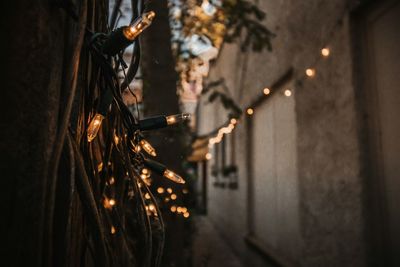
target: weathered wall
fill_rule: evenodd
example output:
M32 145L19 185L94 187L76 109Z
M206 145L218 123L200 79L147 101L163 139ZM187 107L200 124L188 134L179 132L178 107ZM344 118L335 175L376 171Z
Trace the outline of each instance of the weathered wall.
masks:
M263 88L272 84L277 80L291 67L294 71L292 88L295 109L296 151L297 164L295 168L297 183L296 189L299 199L298 213L294 212L283 218L267 218L276 221L275 228L269 231L278 233L286 220L298 221L299 244L295 253L300 256L294 261L300 266L365 266L365 251L363 236L364 223L362 215L362 184L359 141L357 135L358 129L352 71L351 36L348 6L353 1L295 1L291 0L275 1L258 1L261 8L268 13L265 24L278 36L273 40L273 51L259 54L251 53L241 53L237 45L225 45L216 63L212 68L210 80L224 77L236 101L243 107L249 106L254 98L262 93ZM243 119L236 129L237 162L239 169L239 186L237 190L214 187L212 176L209 182L208 210L210 217L222 234L247 263L252 262L253 266L264 266L260 259L245 245L244 237L248 232L248 200L247 141L250 137ZM199 132L205 133L219 125L225 119L223 109L212 104L207 105L205 96L200 107ZM303 79L305 69L315 65L317 74L313 79ZM320 49L325 45L330 48L331 54L328 58L321 58ZM286 258L292 258L285 251L284 245L278 243L275 248ZM270 185L267 178L264 184L259 186L267 189ZM268 111L255 108L255 113ZM288 199L292 200L297 196L287 195ZM271 127L279 127L279 123ZM294 168L291 164L286 168Z

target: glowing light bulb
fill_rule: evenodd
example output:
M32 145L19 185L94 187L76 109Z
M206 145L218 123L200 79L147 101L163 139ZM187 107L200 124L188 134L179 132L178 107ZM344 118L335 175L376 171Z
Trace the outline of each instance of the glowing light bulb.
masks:
M110 177L109 182L110 186L111 185L115 183L115 181L114 177Z
M264 88L263 91L264 94L267 95L271 93L269 92L271 92L269 88Z
M166 169L164 172L163 176L177 183L183 184L185 183L184 179L175 173L170 170Z
M164 193L164 188L160 187L158 187L157 190L158 193L160 194Z
M100 172L101 172L103 168L103 162L99 163L97 168L99 173Z
M113 199L111 199L105 198L103 202L103 206L107 209L111 209L116 203L117 202Z
M171 115L166 117L167 123L169 125L175 124L190 119L190 114L186 113L181 114Z
M284 91L285 96L290 97L292 94L291 90L287 89Z
M116 145L120 144L119 143L119 137L116 135L114 135L114 140Z
M230 121L230 123L235 125L237 122L238 121L234 118L233 117Z
M145 195L145 199L150 199L151 198L149 194L147 192Z
M142 139L139 143L140 145L143 149L145 151L150 155L154 157L157 155L156 152L156 151L152 145L147 141L144 139Z
M148 207L149 210L153 212L155 211L155 206L152 204L151 203Z
M311 68L307 68L305 72L308 77L314 77L316 72L315 69Z
M174 191L170 188L167 188L167 192L170 194Z
M248 108L247 110L247 114L250 115L251 115L255 112L254 111L252 108Z
M321 51L322 56L327 57L330 55L330 49L326 47L324 48L322 48Z
M189 212L184 212L183 216L186 218L188 218L190 216Z
M171 194L171 196L170 196L172 200L176 200L177 199L177 195L175 194Z
M146 175L149 174L149 170L147 168L143 168L142 171L142 173Z
M111 232L110 230L111 234L115 234L116 232L116 228L113 226L111 226Z
M125 37L129 40L133 41L139 34L143 32L146 28L150 26L155 16L156 15L154 11L150 11L150 12L145 13L124 29L123 33Z
M170 208L171 212L176 212L177 211L177 207L175 206L171 206Z
M211 153L207 153L205 156L206 160L211 160L212 158L212 154Z
M87 130L87 136L88 142L90 142L94 140L97 135L102 123L104 116L98 113L97 113L90 123Z
M177 212L180 213L182 212L182 207L177 207Z

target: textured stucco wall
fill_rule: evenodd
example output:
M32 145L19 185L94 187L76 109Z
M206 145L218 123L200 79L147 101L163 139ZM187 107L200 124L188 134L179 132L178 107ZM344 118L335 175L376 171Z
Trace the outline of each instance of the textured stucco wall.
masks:
M357 137L358 126L353 83L352 69L351 36L348 7L352 1L296 1L290 0L274 1L267 0L259 2L261 8L267 12L267 19L265 23L277 36L273 41L273 51L259 54L249 53L241 53L236 45L225 45L217 61L211 69L210 81L223 76L237 102L243 107L248 106L264 87L269 86L277 80L290 68L294 69L293 84L295 107L297 151L297 164L296 168L298 177L300 242L297 263L302 266L362 266L366 265L363 241L362 184L359 141ZM246 141L249 137L243 119L235 130L238 154L237 159L239 170L239 186L237 191L213 186L213 178L209 179L208 205L210 218L242 259L253 266L264 266L260 258L249 249L242 238L248 233L248 189ZM200 106L199 133L205 133L219 125L224 119L223 108L207 103L205 96ZM313 79L303 79L301 83L296 82L302 79L305 69L315 64L317 73ZM318 60L320 48L326 44L331 50L330 57ZM284 252L284 248L277 248Z

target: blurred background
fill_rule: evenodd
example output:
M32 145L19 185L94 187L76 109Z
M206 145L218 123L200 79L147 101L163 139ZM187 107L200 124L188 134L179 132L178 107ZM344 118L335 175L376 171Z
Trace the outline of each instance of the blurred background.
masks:
M150 178L150 189L157 199L165 225L165 241L161 267L338 266L400 266L400 213L397 206L400 202L400 125L396 116L400 113L400 0L346 0L327 1L261 0L153 0L144 2L144 9L157 13L153 23L140 37L141 55L139 70L128 89L122 92L123 100L133 115L145 118L163 114L187 113L191 115L188 123L150 133L145 137L158 150L156 159L181 175L186 181L185 185L175 184L166 179ZM11 14L6 15L3 26L13 25L33 38L28 41L9 33L11 41L7 51L14 51L6 59L22 69L14 69L5 88L14 89L3 98L14 100L10 121L4 123L4 136L13 140L1 144L7 154L5 173L19 168L14 180L4 182L5 197L4 210L10 220L5 220L3 229L23 230L14 241L22 240L39 231L47 231L38 223L26 228L22 220L40 222L41 216L32 212L43 205L43 199L37 199L34 193L45 187L25 182L41 178L48 163L49 138L54 140L54 124L58 117L55 99L64 93L50 90L65 81L52 79L62 71L51 66L63 64L61 47L74 41L61 39L71 27L58 21L59 17L45 0L36 5L17 1ZM108 21L118 27L130 24L135 13L133 1L110 0L103 8L108 9ZM26 254L20 251L32 251L26 259L34 259L36 238L10 248L15 257ZM128 67L134 55L135 47L129 46L122 56ZM26 81L17 80L21 72L28 74ZM81 1L65 1L73 6L81 6ZM87 7L96 6L96 1L89 1ZM25 19L19 19L18 12L26 14ZM15 162L26 161L22 167ZM32 204L25 207L27 198ZM119 78L125 81L121 71Z

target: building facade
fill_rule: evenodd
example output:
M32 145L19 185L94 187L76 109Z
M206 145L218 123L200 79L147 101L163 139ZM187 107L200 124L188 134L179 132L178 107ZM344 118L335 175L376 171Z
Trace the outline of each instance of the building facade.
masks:
M257 3L267 14L266 26L277 35L272 41L273 51L256 52L242 52L237 44L224 44L218 59L211 65L208 83L224 77L228 95L245 111L232 131L223 135L222 139L210 144L209 159L198 163L197 196L211 221L242 260L245 266L266 266L266 258L284 266L399 266L400 217L395 205L400 202L398 194L400 187L400 172L399 168L400 144L397 140L400 130L396 117L400 110L400 71L399 60L400 30L400 1L298 1L288 0L276 1L264 0ZM197 113L197 135L207 135L223 125L229 118L229 113L218 100L210 102L209 92L201 96Z

